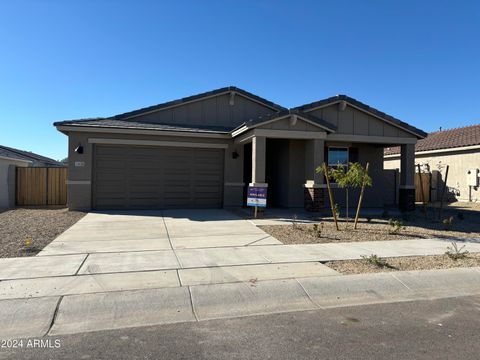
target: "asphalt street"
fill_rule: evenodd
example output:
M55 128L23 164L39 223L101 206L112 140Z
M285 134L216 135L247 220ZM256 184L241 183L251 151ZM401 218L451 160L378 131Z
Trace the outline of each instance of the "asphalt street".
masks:
M23 346L15 349L4 347L0 350L0 359L270 359L473 359L478 360L480 352L480 296L423 301L393 303L298 312L220 320L175 324L43 338L44 344L34 345L33 341L24 340Z

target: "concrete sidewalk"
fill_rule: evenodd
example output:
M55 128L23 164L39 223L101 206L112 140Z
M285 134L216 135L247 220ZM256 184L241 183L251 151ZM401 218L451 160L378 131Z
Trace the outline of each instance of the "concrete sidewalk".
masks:
M92 294L58 296L0 301L0 315L3 319L0 331L0 338L69 334L93 331L183 322L188 322L305 310L310 310L369 304L421 300L465 296L480 294L480 268L460 268L446 270L418 271L325 277L314 277L280 280L177 287L157 289L107 292Z
M0 280L7 280L78 275L138 272L166 270L199 269L209 268L260 265L256 269L262 269L261 265L291 263L322 262L334 260L340 260L359 259L365 255L375 254L381 257L420 256L444 254L450 242L446 240L436 239L416 239L410 240L362 242L295 245L264 245L232 247L156 250L152 251L146 250L66 255L44 255L31 258L22 258L0 259ZM480 242L464 241L465 249L471 252L480 252ZM218 268L211 271L218 275ZM319 275L315 272L313 276Z
M477 268L382 274L344 276L321 263L325 261L355 259L372 254L385 257L444 254L451 241L438 239L427 239L298 245L283 245L250 222L224 210L175 210L171 211L151 211L90 213L56 239L36 257L0 259L0 315L6 324L0 331L0 337L41 336L46 333L63 333L206 319L337 306L358 301L408 300L410 296L423 299L429 296L452 296L478 290L479 272ZM465 239L464 244L469 252L480 252L480 242L476 239Z

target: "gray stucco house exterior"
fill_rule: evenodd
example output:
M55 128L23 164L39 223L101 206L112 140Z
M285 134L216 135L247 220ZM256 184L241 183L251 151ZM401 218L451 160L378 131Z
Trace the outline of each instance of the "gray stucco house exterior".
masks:
M396 185L389 180L383 167L384 147L400 146L401 169L398 199L399 208L410 211L414 205L414 151L417 140L427 136L423 131L345 95L339 95L312 103L289 109L235 87L226 87L212 91L106 118L84 119L54 123L57 129L69 137L68 205L70 209L88 210L92 209L197 208L239 207L245 204L247 186L251 184L268 187L268 206L289 207L303 207L312 211L319 211L328 204L324 180L315 170L324 161L334 165L350 162L369 163L374 186L366 191L365 206L378 207L396 204ZM341 204L344 197L336 190L335 200Z

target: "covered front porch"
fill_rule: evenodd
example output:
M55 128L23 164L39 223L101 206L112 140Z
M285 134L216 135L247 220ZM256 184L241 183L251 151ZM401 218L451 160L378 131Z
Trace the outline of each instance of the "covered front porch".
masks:
M414 149L416 138L377 136L366 136L338 134L325 127L315 126L294 114L290 114L284 120L283 124L273 124L268 128L256 128L248 130L235 139L236 144L243 146L243 181L245 185L267 187L268 191L267 206L285 208L303 208L308 211L319 212L329 208L329 199L324 176L315 170L325 162L330 166L347 165L351 162L357 162L363 165L369 163L369 173L373 181L373 186L365 190L364 207L369 208L397 207L403 211L410 211L415 209L414 165ZM392 146L401 146L401 173L383 169L383 149ZM332 184L334 201L341 207L346 207L344 190L338 188L337 184ZM351 206L354 205L358 196L359 190L350 190ZM246 197L246 191L244 191L244 202ZM285 125L291 128L286 130Z

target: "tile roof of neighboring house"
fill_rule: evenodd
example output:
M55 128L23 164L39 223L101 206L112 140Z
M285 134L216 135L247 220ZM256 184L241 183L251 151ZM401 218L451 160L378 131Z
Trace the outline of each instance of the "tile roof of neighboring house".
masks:
M437 131L435 132L429 133L427 137L418 141L415 147L416 152L456 148L469 146L480 145L480 124L457 128ZM400 147L391 147L384 150L384 155L392 155L400 153Z
M0 156L15 159L26 160L34 162L40 162L44 163L49 166L64 166L62 163L55 160L38 154L9 147L0 145Z
M293 108L301 111L307 111L307 110L327 105L333 103L341 101L346 101L346 102L372 114L384 119L413 133L421 138L426 137L427 133L392 116L380 111L346 95L337 95L332 97L300 106Z

